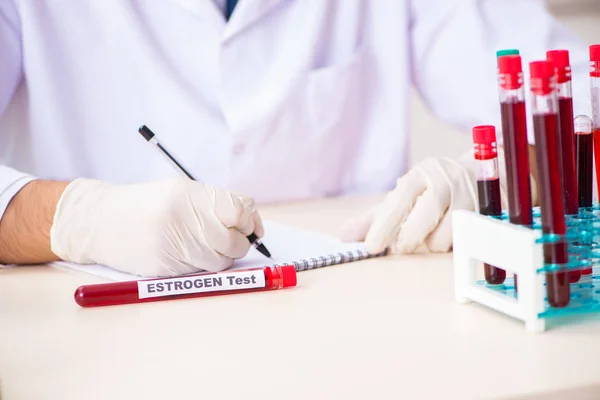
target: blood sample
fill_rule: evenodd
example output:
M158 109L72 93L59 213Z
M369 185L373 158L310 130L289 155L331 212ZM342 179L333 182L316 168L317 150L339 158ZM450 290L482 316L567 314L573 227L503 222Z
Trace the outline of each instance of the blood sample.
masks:
M517 55L506 55L498 58L498 71L499 97L501 108L503 142L506 170L506 178L508 198L508 207L509 221L514 224L531 226L533 221L528 142L527 135L527 125L524 86L521 57ZM518 290L517 277L515 273L515 289Z
M574 126L573 103L571 81L571 70L568 50L553 50L547 52L547 59L555 68L557 83L557 91L559 110L559 158L562 175L565 209L566 215L574 215L578 214L577 170L576 165L574 134Z
M591 207L593 199L593 149L592 120L586 115L579 115L574 120L575 142L577 158L578 190L578 202L580 207Z
M563 190L559 165L556 161L559 156L559 114L555 71L552 63L545 61L530 62L531 92L531 100L536 146L536 160L539 177L538 182L538 190L540 202L542 225L542 229L545 234L566 235L566 226L564 208ZM546 284L548 303L554 307L564 307L568 305L570 300L570 287L568 274L559 269L559 272L546 272ZM564 239L557 242L544 244L544 263L556 265L566 265L568 261L567 243Z
M225 271L216 273L211 272L168 278L160 278L135 281L115 282L82 286L77 288L74 296L76 303L82 307L95 307L157 301L197 297L205 297L219 295L281 289L287 287L296 286L296 274L295 267L291 265L285 265L272 267Z
M600 44L596 44L589 47L590 69L590 88L592 112L592 125L594 148L593 152L595 160L597 186L600 190ZM591 269L586 269L581 272L585 275L588 275L592 273Z
M600 44L599 44L589 46L590 70L590 89L592 108L592 115L594 150L594 154L596 171L597 187L600 188Z
M577 182L577 167L575 154L574 131L573 103L571 81L571 70L568 50L553 50L546 53L547 59L553 66L555 70L556 78L559 113L559 153L558 163L562 173L563 195L565 210L566 215L577 215L579 210ZM574 283L579 281L582 273L580 269L569 271L569 281Z
M575 118L574 122L575 138L577 158L579 203L580 207L591 207L593 199L593 147L592 120L587 115L580 115ZM592 272L592 268L586 268L581 271L582 275L590 275Z
M477 174L476 174L480 214L491 216L500 216L502 212L500 192L499 172L497 154L497 148L495 126L483 125L474 127L472 131L474 147L474 156L477 161ZM497 285L504 283L506 276L506 271L488 264L484 263L485 278L488 284Z

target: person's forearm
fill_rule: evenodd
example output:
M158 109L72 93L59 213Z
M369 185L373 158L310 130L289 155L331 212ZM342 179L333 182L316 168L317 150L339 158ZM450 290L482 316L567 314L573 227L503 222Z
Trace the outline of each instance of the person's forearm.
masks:
M33 264L57 261L58 257L50 249L50 230L52 226L56 206L68 182L61 182L36 180L24 186L10 202L0 222L0 264Z

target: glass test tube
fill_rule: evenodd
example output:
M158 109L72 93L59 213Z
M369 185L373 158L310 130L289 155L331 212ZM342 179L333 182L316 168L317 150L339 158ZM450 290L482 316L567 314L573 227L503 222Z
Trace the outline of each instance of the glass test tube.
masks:
M547 60L552 63L555 69L557 82L557 91L559 111L559 155L559 159L562 172L563 192L566 215L574 215L578 214L578 208L577 175L574 136L574 123L571 72L569 53L567 50L553 50L547 52Z
M592 207L593 187L593 147L592 122L591 118L586 115L579 115L574 120L575 144L576 148L577 162L578 186L578 202L580 207Z
M538 171L538 190L540 203L543 233L565 235L566 229L563 194L560 166L556 161L560 155L559 117L558 101L556 87L556 77L553 65L546 61L530 62L531 94L531 99L536 146L536 159ZM560 265L566 265L568 261L567 243L564 239L557 242L544 244L544 263L559 266L558 272L546 272L546 285L548 301L553 307L564 307L568 305L570 300L570 287L568 274L560 269Z
M140 280L94 284L81 286L76 289L74 296L75 302L82 307L92 307L109 306L168 300L246 293L250 292L276 290L297 285L295 265L281 265L262 268L252 268L232 270L217 272L204 272L176 277L154 278Z
M503 143L506 169L508 208L509 219L512 224L531 226L533 221L529 156L527 133L527 125L524 86L521 57L517 55L506 55L498 58L498 71L499 97L501 108ZM518 290L517 277L515 273L515 289Z
M553 50L546 53L547 59L553 66L555 71L556 77L559 117L559 156L558 160L562 175L563 193L563 197L566 215L577 215L579 210L577 182L577 170L575 153L574 132L574 119L572 91L572 81L569 54L568 50ZM582 273L580 269L577 269L569 271L569 281L574 283L579 281Z
M497 155L497 148L495 126L483 125L474 127L472 131L474 147L474 157L476 160L476 173L479 207L480 214L491 216L500 216L502 212L498 162ZM497 285L504 283L506 276L506 271L488 264L484 263L485 278L488 284Z
M575 118L574 123L576 152L577 156L578 190L579 203L580 207L592 207L593 187L593 146L592 123L591 118L585 115L580 115ZM592 272L592 268L586 268L581 270L581 275L590 275Z
M597 186L600 190L600 44L589 46L590 70L590 88L592 111L592 121L594 148L594 152Z

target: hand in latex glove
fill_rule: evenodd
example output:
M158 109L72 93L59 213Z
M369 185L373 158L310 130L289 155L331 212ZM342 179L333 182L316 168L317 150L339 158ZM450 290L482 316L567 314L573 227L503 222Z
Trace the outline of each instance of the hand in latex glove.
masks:
M457 160L446 158L431 158L423 161L398 180L396 188L390 192L384 201L363 216L348 222L343 229L342 235L345 240L358 241L365 240L367 252L378 253L389 247L390 251L397 253L428 252L448 252L452 246L452 210L463 209L478 211L478 202L476 180L476 164L472 150ZM500 172L501 194L503 209L506 209L506 177L504 163L504 155L499 148L498 157ZM533 181L531 187L536 188Z
M246 255L251 245L246 236L253 232L260 238L264 234L262 222L251 199L235 195L218 188L187 179L177 179L133 185L114 185L101 181L86 179L77 179L68 185L58 203L50 235L51 249L56 255L64 260L83 264L92 263L104 264L118 270L142 276L169 276L202 271L219 271L230 267L234 260Z

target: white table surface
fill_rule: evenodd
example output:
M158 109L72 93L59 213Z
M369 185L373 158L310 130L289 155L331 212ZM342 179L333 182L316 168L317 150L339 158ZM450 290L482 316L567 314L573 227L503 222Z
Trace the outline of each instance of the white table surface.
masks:
M522 323L476 304L458 305L453 298L451 254L395 256L300 272L296 289L90 309L79 308L72 299L77 286L103 281L98 278L75 272L39 266L0 270L0 380L2 400L73 399L440 399L523 398L600 399L600 317L577 323L562 324L540 335L526 332ZM261 207L262 217L334 234L345 219L372 203L374 199L340 199Z

